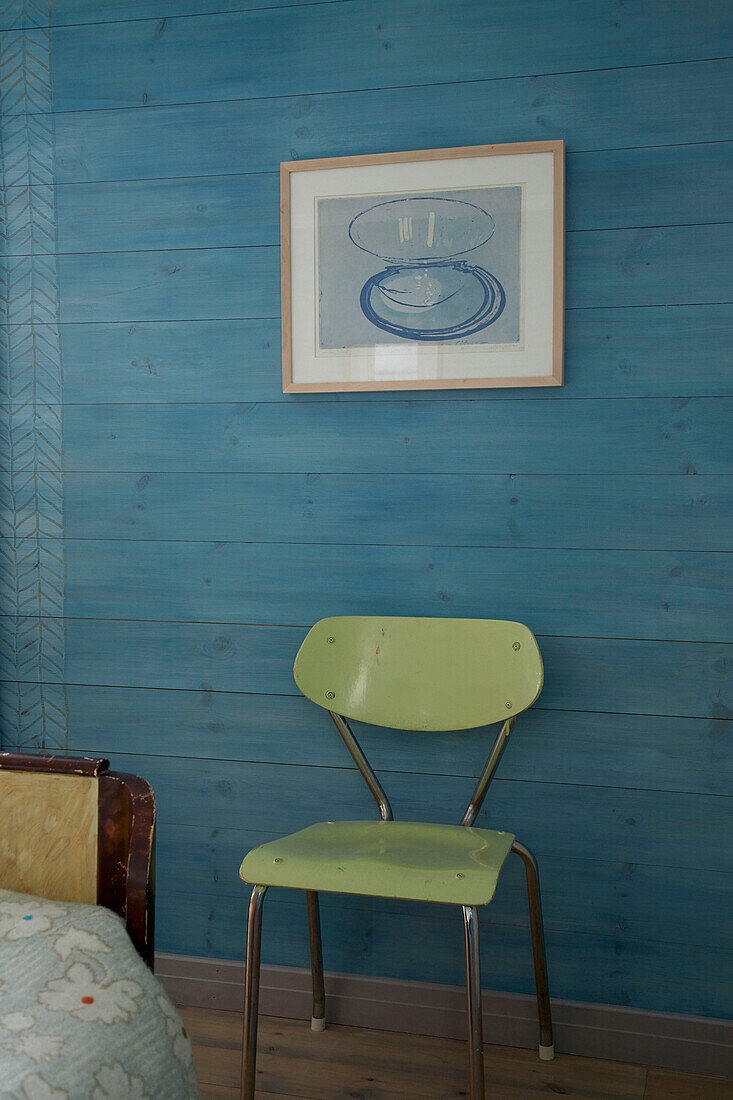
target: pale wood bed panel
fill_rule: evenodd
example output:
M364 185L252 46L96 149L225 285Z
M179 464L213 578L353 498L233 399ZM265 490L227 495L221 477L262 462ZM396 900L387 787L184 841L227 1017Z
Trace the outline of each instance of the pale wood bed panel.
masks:
M0 802L3 820L0 829L0 884L7 889L59 901L97 904L98 817L99 781L95 776L72 776L61 774L0 770Z
M108 771L109 762L101 758L81 758L0 752L0 887L59 901L104 905L123 917L129 934L141 956L152 966L154 941L154 863L155 799L151 788L142 778Z

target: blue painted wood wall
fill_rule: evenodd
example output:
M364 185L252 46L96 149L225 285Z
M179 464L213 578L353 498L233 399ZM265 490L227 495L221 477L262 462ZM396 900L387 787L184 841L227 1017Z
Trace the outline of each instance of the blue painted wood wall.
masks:
M250 844L325 817L372 815L371 803L328 723L297 695L289 669L310 622L343 612L520 617L540 636L547 686L506 753L482 823L514 830L542 860L552 985L555 996L709 1015L730 1015L732 962L730 542L730 143L730 5L724 0L321 0L57 0L14 0L4 9L0 81L3 109L3 381L0 663L3 743L99 753L153 781L160 802L158 947L198 955L241 958L246 897L235 870ZM279 358L278 162L287 159L547 138L567 141L567 384L561 389L282 397ZM323 901L327 966L340 970L451 982L462 980L458 916L410 905L334 898ZM399 814L452 820L469 793L486 745L480 736L422 739L376 731L366 740ZM510 870L483 924L486 987L528 992L532 973L518 866ZM305 965L307 945L303 900L286 894L267 899L264 956L273 963Z

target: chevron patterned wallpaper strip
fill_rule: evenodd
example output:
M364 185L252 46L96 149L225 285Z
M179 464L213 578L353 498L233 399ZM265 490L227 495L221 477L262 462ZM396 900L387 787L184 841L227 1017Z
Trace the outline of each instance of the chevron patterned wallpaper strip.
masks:
M63 682L64 658L63 608L64 593L62 441L62 374L54 190L54 134L51 75L50 3L14 0L0 9L4 24L12 29L0 37L0 158L1 162L0 205L3 263L0 279L0 399L5 407L0 434L0 658L3 682L0 686L0 743L4 748L63 749L67 743L67 702Z

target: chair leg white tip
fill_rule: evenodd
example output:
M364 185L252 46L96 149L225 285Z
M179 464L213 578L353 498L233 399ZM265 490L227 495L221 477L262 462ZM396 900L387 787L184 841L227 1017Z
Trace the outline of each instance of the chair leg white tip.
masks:
M548 1045L539 1044L539 1059L545 1061L550 1061L554 1059L555 1055L555 1051L554 1044Z
M312 1017L311 1022L311 1030L314 1032L321 1032L325 1030L326 1026L326 1018L318 1018Z

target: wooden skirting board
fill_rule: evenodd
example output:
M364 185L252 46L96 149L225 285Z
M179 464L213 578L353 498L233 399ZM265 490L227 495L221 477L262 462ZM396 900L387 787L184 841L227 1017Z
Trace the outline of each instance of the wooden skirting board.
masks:
M553 999L555 1043L558 1052L639 1063L690 1072L733 1077L733 1021ZM454 1038L465 1038L465 992L459 987L330 973L326 974L327 1014L329 1022L377 1029ZM155 972L176 1004L238 1011L242 1009L244 967L234 962L169 954L156 954ZM483 995L484 1034L488 1042L527 1048L537 1045L537 1029L534 997L486 990ZM311 1020L310 971L298 968L262 966L260 1008L266 1015Z

